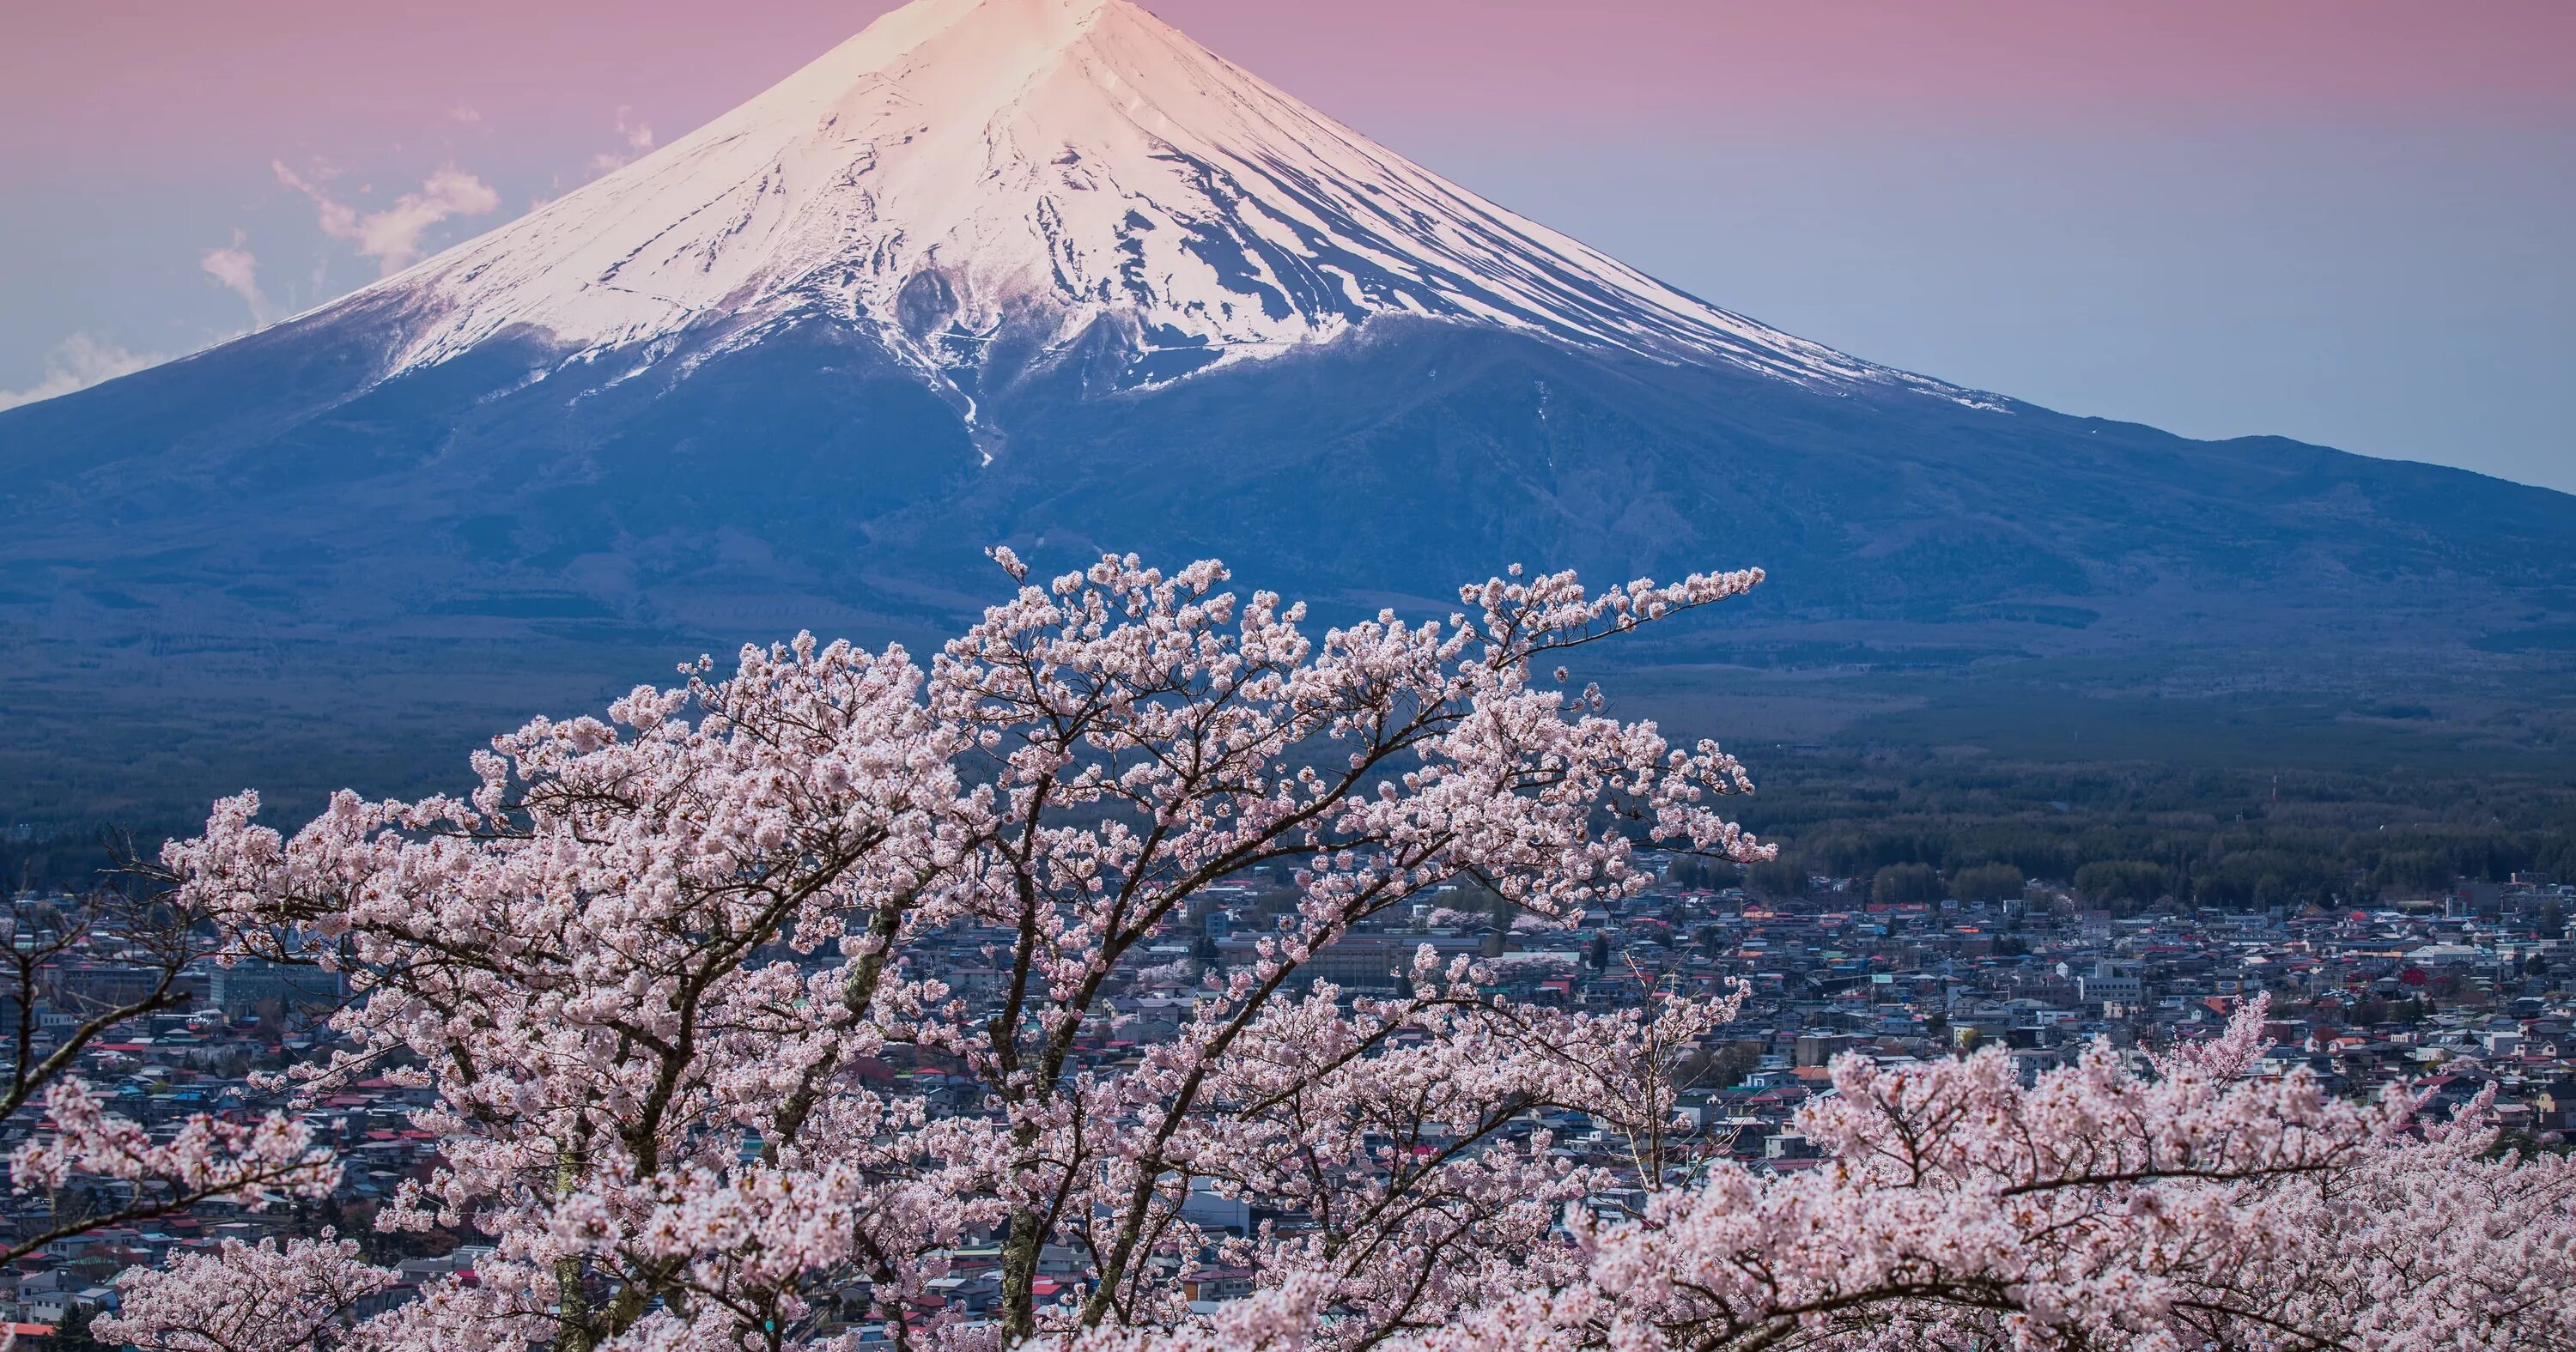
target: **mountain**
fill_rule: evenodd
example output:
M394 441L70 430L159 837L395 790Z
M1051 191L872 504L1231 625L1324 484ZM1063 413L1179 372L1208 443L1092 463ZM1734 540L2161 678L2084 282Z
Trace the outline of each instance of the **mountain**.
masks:
M1689 722L1713 691L1743 695L1712 723L1793 737L1845 732L1975 740L1974 707L2009 732L2042 694L2098 708L2254 696L2348 727L2474 751L2548 750L2576 705L2576 497L2272 439L2208 444L2054 412L1870 364L1702 302L1437 177L1203 49L1128 0L919 0L711 125L485 236L310 314L184 360L0 416L0 642L12 669L0 820L156 811L247 783L409 785L503 723L668 673L673 662L802 629L922 642L996 595L991 543L1057 566L1102 549L1230 560L1245 580L1353 608L1446 608L1454 584L1517 560L1621 577L1760 563L1775 579L1752 605L1654 641L1639 686Z

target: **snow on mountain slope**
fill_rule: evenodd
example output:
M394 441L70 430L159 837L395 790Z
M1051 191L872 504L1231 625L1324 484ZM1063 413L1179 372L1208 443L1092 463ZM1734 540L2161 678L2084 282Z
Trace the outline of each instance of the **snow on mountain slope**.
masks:
M1725 360L1802 383L1899 382L1956 393L1843 355L1705 304L1422 170L1209 52L1128 0L917 0L759 97L681 140L512 224L360 293L407 313L395 372L436 364L523 325L580 354L647 344L711 324L718 341L750 341L769 323L820 315L879 332L890 348L933 370L970 365L1006 321L1033 327L1042 351L1069 343L1105 317L1124 326L1148 382L1333 338L1383 313L1487 324L1677 361Z

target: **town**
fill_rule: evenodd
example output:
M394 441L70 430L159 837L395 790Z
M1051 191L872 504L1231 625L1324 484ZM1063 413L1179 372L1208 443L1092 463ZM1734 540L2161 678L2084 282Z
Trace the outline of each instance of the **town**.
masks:
M1566 927L1515 922L1497 897L1450 889L1358 929L1308 963L1313 977L1353 994L1391 990L1419 947L1474 958L1493 997L1565 1007L1626 1007L1651 989L1748 990L1740 1018L1674 1065L1687 1127L1681 1159L1733 1159L1768 1173L1815 1167L1817 1154L1792 1127L1797 1105L1825 1091L1836 1056L1867 1056L1892 1067L1999 1047L2026 1083L2100 1039L2137 1054L2209 1033L2250 998L2270 997L2263 1075L2306 1071L2336 1094L2372 1094L2401 1081L2428 1095L2421 1114L2443 1115L2489 1089L2506 1137L2556 1147L2576 1119L2576 1035L2566 921L2576 888L2526 876L2372 908L2210 912L2165 902L2118 917L2039 880L2008 901L1874 901L1853 878L1810 878L1794 897L1681 881L1704 873L1641 854L1663 881ZM0 1314L26 1347L71 1347L90 1319L116 1306L116 1274L224 1242L341 1228L411 1280L355 1312L391 1306L490 1251L469 1236L393 1241L367 1224L401 1179L428 1175L439 1142L411 1123L429 1092L373 1079L296 1106L349 1165L331 1200L267 1208L227 1202L51 1241L0 1273ZM346 986L312 967L195 961L178 973L179 1006L107 1031L77 1052L77 1068L126 1115L164 1134L192 1115L255 1115L287 1102L259 1076L318 1054ZM1178 1024L1207 970L1240 964L1292 891L1258 873L1214 886L1123 991L1083 1052L1087 1069L1116 1069ZM37 966L14 1012L31 1035L27 1058L49 1057L92 1011L136 1003L153 970L101 926ZM8 1199L0 1240L34 1236L114 1205L94 1181ZM1548 1131L1559 1155L1636 1178L1627 1144L1576 1114L1532 1110L1525 1131ZM985 935L964 929L924 943L964 998L988 997L1002 978ZM999 1248L965 1246L929 1300L976 1314L998 1293ZM1208 1253L1163 1254L1201 1304L1249 1293L1256 1275ZM1194 1192L1187 1213L1212 1235L1299 1223L1245 1198ZM883 1074L957 1113L976 1113L974 1083L926 1056ZM22 893L12 904L20 952L76 899ZM1047 1293L1083 1280L1073 1253L1051 1247L1041 1261ZM866 1338L872 1293L845 1294L845 1310ZM24 1146L32 1113L12 1121L5 1150ZM1591 1202L1611 1214L1632 1199L1611 1191Z
M1655 989L1748 993L1739 1018L1672 1066L1686 1127L1676 1178L1639 1179L1629 1144L1574 1113L1532 1109L1521 1133L1549 1132L1554 1152L1622 1175L1624 1186L1590 1199L1606 1215L1718 1158L1777 1173L1819 1163L1791 1120L1844 1055L1900 1066L1998 1048L2026 1082L2101 1040L2133 1056L2211 1034L2250 999L2270 999L2264 1076L2306 1072L2336 1095L2366 1096L2403 1081L2425 1095L2421 1115L2443 1115L2487 1091L2509 1141L2553 1149L2576 1122L2576 993L2566 926L2576 887L2525 874L2361 909L2208 910L2163 901L2114 913L2041 879L2006 900L1875 901L1869 880L1817 877L1778 897L1642 851L1659 882L1568 927L1517 921L1500 898L1457 885L1371 921L1314 957L1307 972L1351 994L1391 992L1419 949L1472 957L1489 994L1517 1002L1599 1009L1633 1006ZM352 1314L393 1306L491 1252L476 1235L382 1236L369 1223L403 1178L427 1178L440 1142L412 1121L431 1093L375 1078L291 1105L348 1164L332 1198L259 1209L228 1201L49 1241L0 1273L0 1314L26 1346L88 1346L81 1331L116 1304L115 1274L222 1243L338 1228L407 1279ZM173 1007L101 1032L78 1050L75 1068L121 1112L163 1137L197 1113L242 1118L291 1104L269 1075L321 1052L346 985L316 968L196 959L177 970ZM1213 886L1152 952L1082 1049L1086 1069L1116 1069L1177 1027L1209 972L1243 963L1294 893L1283 880L1261 871ZM47 949L45 920L77 909L75 897L24 892L14 902L21 985L10 997L23 1062L54 1055L98 1011L134 1005L157 974L132 937L101 924ZM77 1182L52 1192L11 1193L0 1235L15 1242L118 1207L110 1183ZM923 939L917 951L968 1001L996 997L1003 975L987 934L965 928ZM998 1296L1000 1248L961 1246L922 1306L979 1315ZM983 1112L973 1080L927 1054L877 1067L886 1083L957 1113ZM1250 1292L1257 1276L1207 1249L1158 1254L1202 1307ZM1296 1227L1297 1214L1202 1190L1186 1211L1209 1234ZM883 1335L883 1312L862 1284L843 1294L843 1320L866 1342ZM1082 1283L1076 1255L1050 1245L1040 1262L1042 1299ZM38 1113L11 1120L8 1151L25 1144Z

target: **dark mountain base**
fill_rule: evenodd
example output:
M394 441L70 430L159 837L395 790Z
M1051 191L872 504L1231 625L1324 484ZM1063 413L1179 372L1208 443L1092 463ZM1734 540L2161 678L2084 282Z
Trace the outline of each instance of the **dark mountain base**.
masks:
M9 666L0 822L153 818L252 782L306 795L345 781L387 792L455 782L465 748L530 714L581 709L696 655L809 630L871 641L935 642L1005 585L980 551L1001 542L1052 568L1107 548L1169 561L1224 556L1242 583L1319 599L1319 615L1450 609L1456 585L1518 561L1612 579L1761 564L1773 577L1757 597L1629 648L1628 699L1733 739L1985 744L2048 756L2052 729L2096 726L2147 754L2551 756L2576 712L2576 497L2269 439L2210 445L2015 404L1980 408L1900 388L1836 394L1727 370L1677 368L1430 323L1380 324L1350 343L1144 389L1120 389L1151 355L1111 335L1034 370L997 357L940 388L852 333L815 325L641 367L612 357L561 370L538 342L498 343L440 368L368 388L389 336L358 317L281 330L73 397L0 415L0 642Z

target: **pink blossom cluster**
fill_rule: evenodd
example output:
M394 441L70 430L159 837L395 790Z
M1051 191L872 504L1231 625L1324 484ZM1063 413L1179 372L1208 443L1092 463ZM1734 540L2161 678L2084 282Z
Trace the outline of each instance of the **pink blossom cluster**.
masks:
M204 1113L187 1118L166 1140L156 1140L144 1126L110 1111L87 1082L68 1076L55 1080L43 1096L44 1126L8 1158L11 1186L20 1192L53 1191L78 1178L112 1181L124 1201L111 1213L116 1220L151 1219L217 1199L239 1200L256 1210L279 1198L327 1197L340 1180L340 1165L328 1150L315 1144L308 1127L297 1117L277 1113L249 1124ZM68 1221L61 1234L88 1227Z
M363 1261L357 1244L326 1229L317 1240L263 1241L255 1246L228 1239L212 1252L180 1256L167 1269L130 1271L117 1281L125 1312L98 1318L90 1328L93 1339L129 1342L148 1352L309 1352L345 1344L360 1303L394 1285L394 1274Z

